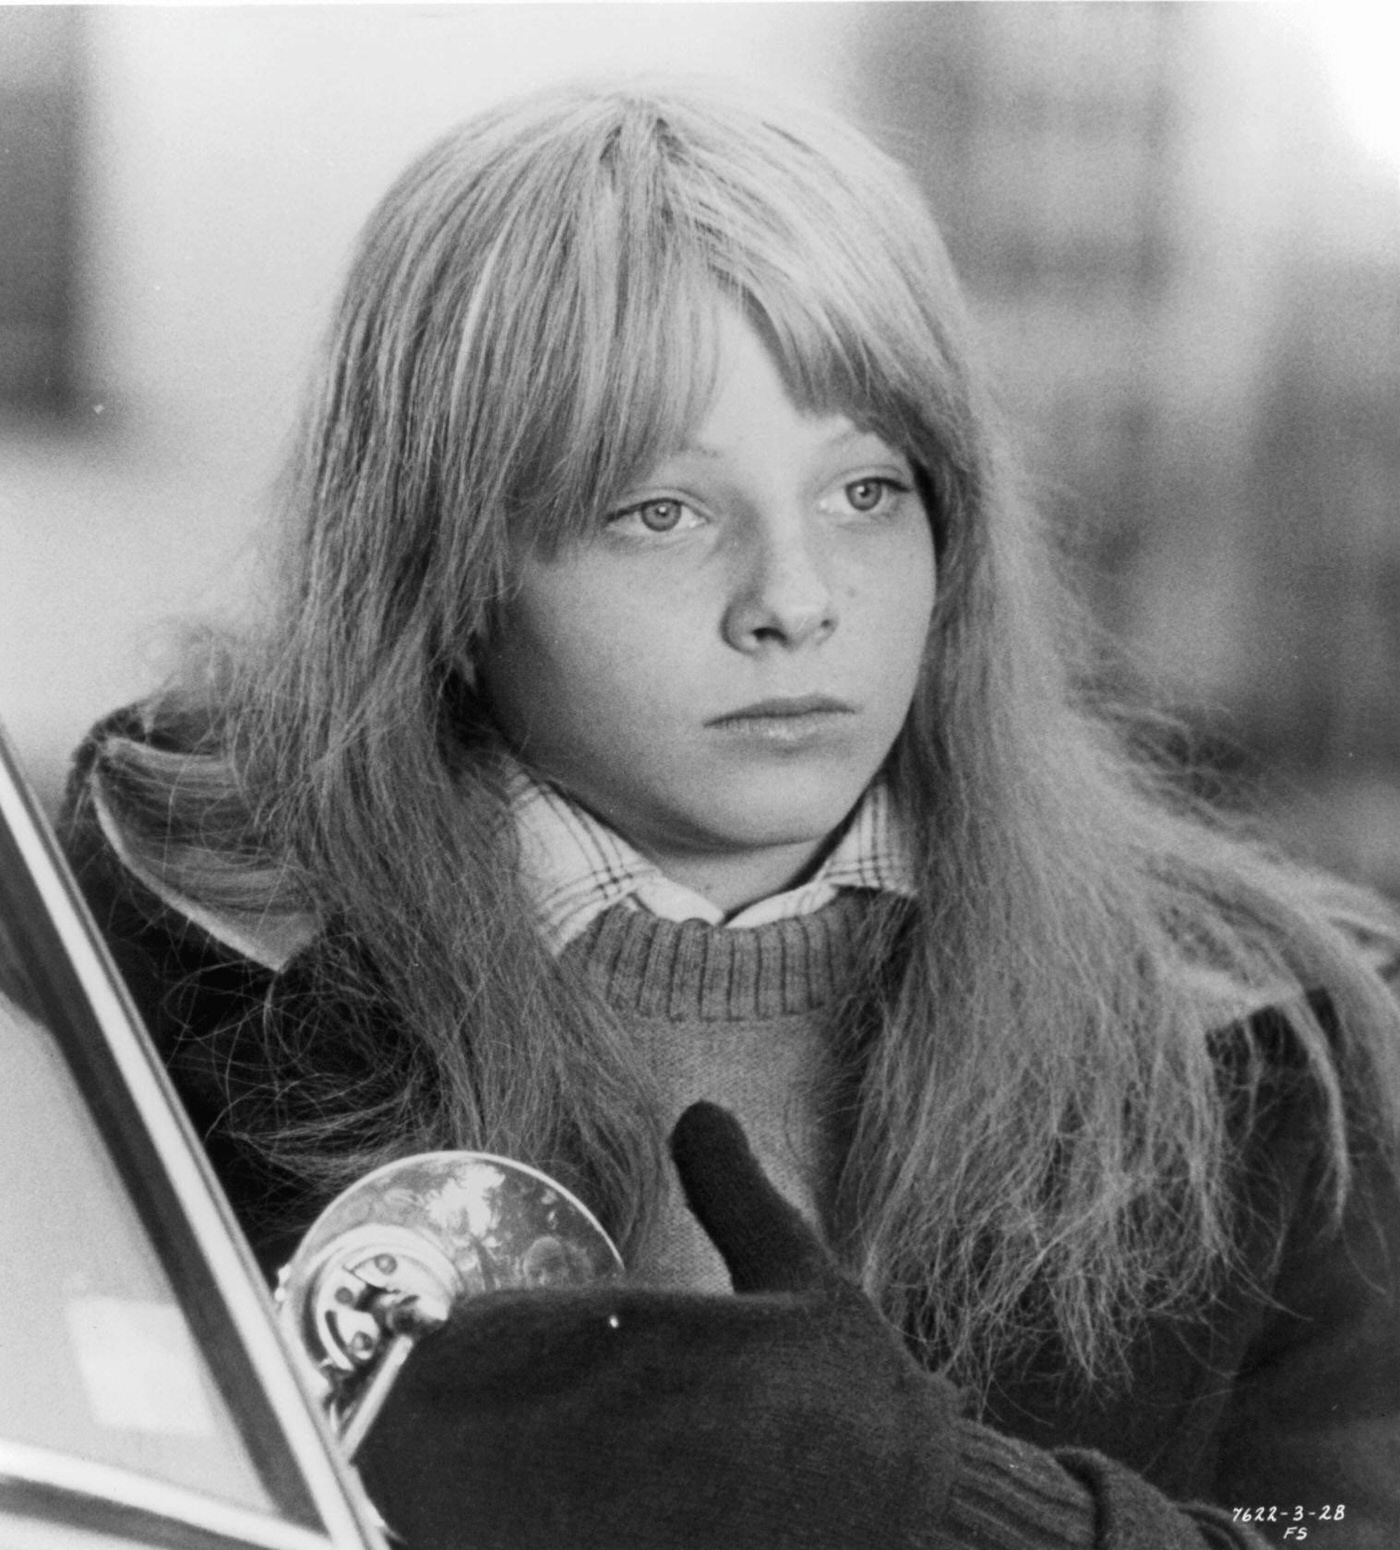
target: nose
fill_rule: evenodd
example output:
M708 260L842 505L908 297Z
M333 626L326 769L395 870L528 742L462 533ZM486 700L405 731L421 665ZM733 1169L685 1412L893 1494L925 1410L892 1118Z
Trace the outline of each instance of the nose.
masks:
M798 514L755 522L738 557L736 581L724 617L724 636L730 647L750 653L778 647L789 649L823 641L837 628L838 617L829 564L818 537Z

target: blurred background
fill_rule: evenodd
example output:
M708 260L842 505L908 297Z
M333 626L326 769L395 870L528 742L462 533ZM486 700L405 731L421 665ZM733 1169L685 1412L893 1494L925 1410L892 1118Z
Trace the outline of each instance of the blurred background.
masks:
M55 800L69 750L93 718L151 686L182 618L237 611L308 363L356 228L389 179L428 138L487 101L540 80L589 71L664 68L719 72L806 92L848 111L909 162L926 185L967 283L999 385L1047 508L1063 529L1096 614L1125 648L1123 679L1176 709L1209 766L1249 788L1290 844L1400 891L1400 93L1400 8L1253 4L777 4L142 7L0 7L0 712L46 800Z

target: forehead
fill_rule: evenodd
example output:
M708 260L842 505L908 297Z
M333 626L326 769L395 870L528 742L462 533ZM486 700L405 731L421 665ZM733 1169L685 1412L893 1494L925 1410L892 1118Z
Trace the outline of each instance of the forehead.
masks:
M536 440L515 502L514 540L546 553L589 530L601 509L665 460L686 451L699 454L755 432L761 409L784 405L824 435L875 435L903 451L908 440L857 386L858 373L811 319L795 328L776 322L772 305L728 292L713 275L677 275L665 306L623 323L610 337L583 341L569 388L541 384L537 399L524 410Z
M678 415L668 437L654 448L657 463L681 458L702 463L722 459L738 449L762 450L765 440L779 433L790 447L795 440L812 453L840 453L888 445L867 405L852 404L833 389L816 396L798 373L786 369L770 344L735 306L723 305L716 312L705 362L706 391L699 391L699 378L683 413Z

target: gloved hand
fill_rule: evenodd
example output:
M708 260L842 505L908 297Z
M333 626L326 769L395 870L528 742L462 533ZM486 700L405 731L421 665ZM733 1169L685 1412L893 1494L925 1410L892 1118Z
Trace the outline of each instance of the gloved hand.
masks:
M956 1402L951 1386L920 1368L870 1302L841 1275L802 1218L768 1183L731 1114L708 1103L686 1110L672 1136L672 1150L690 1207L726 1260L737 1296L654 1293L620 1288L493 1293L470 1302L415 1350L358 1458L365 1484L387 1521L412 1550L627 1550L776 1550L929 1545L948 1493Z

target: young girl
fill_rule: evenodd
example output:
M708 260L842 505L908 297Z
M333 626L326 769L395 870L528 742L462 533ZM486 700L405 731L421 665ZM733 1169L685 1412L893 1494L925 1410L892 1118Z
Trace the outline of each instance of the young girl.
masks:
M1196 1546L1269 1542L1392 1547L1400 1533L1400 1211L1392 1153L1400 1091L1398 1011L1381 975L1400 942L1388 911L1231 838L1149 766L1128 720L1089 698L1090 661L970 360L962 304L938 235L903 174L861 136L827 119L733 102L721 89L555 89L479 116L436 145L392 188L363 235L309 407L269 617L242 639L213 642L166 691L104 723L81 751L66 826L70 854L268 1271L331 1195L380 1161L443 1146L517 1155L561 1177L605 1219L630 1266L625 1288L487 1296L417 1348L362 1457L367 1482L411 1546Z

